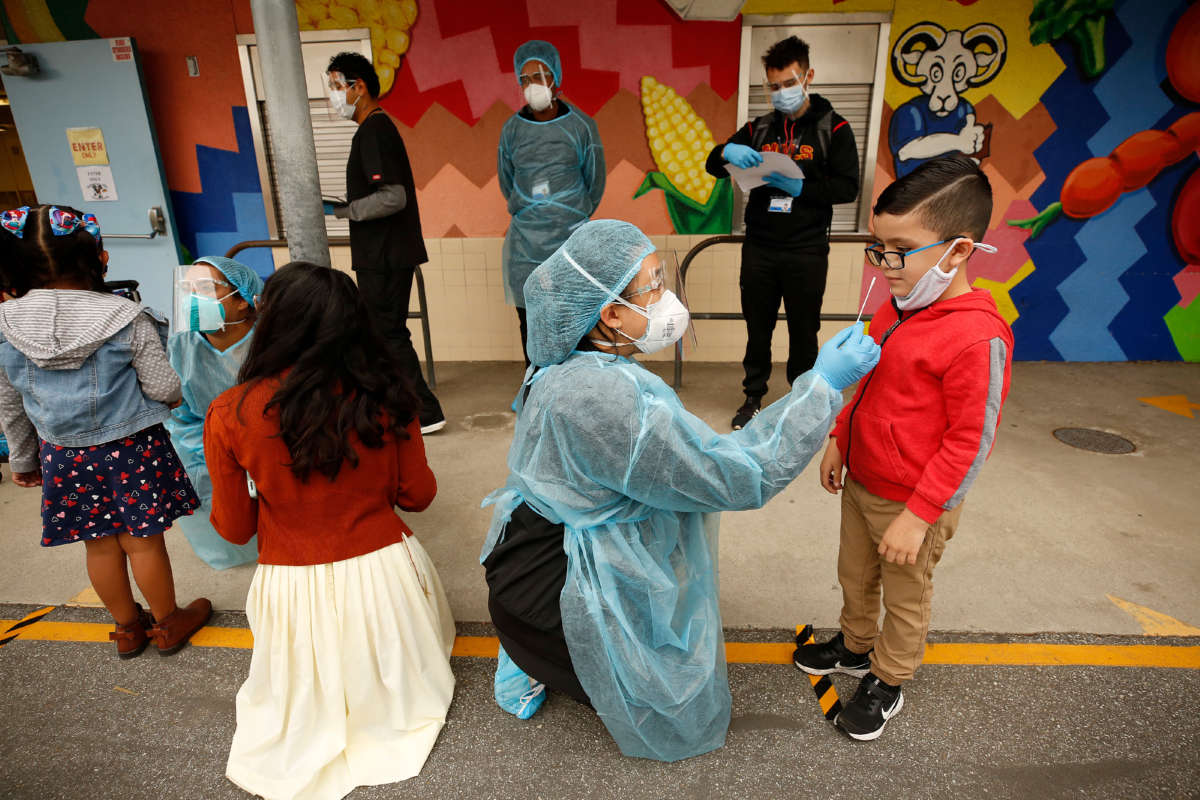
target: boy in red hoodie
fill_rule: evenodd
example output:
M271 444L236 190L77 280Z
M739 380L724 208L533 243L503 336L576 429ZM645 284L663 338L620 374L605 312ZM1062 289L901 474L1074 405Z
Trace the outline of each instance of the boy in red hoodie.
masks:
M868 262L881 269L893 296L874 316L869 330L883 350L874 372L861 381L853 399L840 413L820 467L820 485L833 495L843 488L838 577L844 593L839 632L828 642L802 646L794 654L795 665L812 676L841 672L863 678L856 692L835 723L854 740L873 740L903 705L902 683L912 678L923 657L930 618L933 570L958 524L964 498L992 448L1010 381L1013 335L988 291L971 288L964 268L974 249L996 250L979 242L987 230L992 208L991 184L975 162L962 156L930 160L885 189L875 205L872 232L876 243L866 250ZM885 613L881 631L878 623L881 588Z

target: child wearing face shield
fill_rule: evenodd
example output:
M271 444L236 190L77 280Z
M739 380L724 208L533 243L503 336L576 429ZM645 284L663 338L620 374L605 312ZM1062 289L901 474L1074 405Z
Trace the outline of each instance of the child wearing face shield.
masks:
M604 152L596 123L576 107L567 103L559 94L563 76L559 53L549 42L534 40L523 43L514 54L514 68L526 105L503 125L498 151L498 180L512 219L504 241L502 264L507 301L516 307L523 353L528 366L526 304L522 288L531 272L557 249L575 229L589 218L601 202L606 178Z
M686 332L689 312L658 277L659 257L649 239L630 223L598 219L583 225L527 279L530 369L519 397L507 485L487 498L496 511L481 557L489 587L489 609L502 646L493 692L500 707L526 719L545 701L546 689L560 691L594 707L624 754L671 762L722 746L731 714L717 586L717 511L759 508L792 482L823 443L843 398L840 391L871 370L879 351L859 324L840 333L823 348L814 369L799 377L789 394L767 408L743 430L721 435L687 411L667 384L630 357L668 347Z
M991 186L973 160L961 156L932 159L886 188L877 200L871 225L876 243L867 249L868 262L883 271L892 295L871 321L871 335L883 347L879 364L841 413L820 466L820 483L828 492L843 495L838 574L844 597L839 632L828 642L798 647L793 660L800 669L815 676L841 672L861 677L859 688L835 721L852 739L873 740L905 704L901 685L911 679L922 660L931 612L932 572L959 523L965 497L991 451L1010 384L1013 333L987 290L971 288L965 269L973 250L996 251L981 243L992 212ZM881 592L884 612L882 631L878 624Z
M198 259L193 265L176 270L177 330L167 342L169 362L181 378L182 401L166 424L174 445L203 504L200 512L181 520L179 524L194 552L208 565L219 570L252 562L257 558L257 543L253 538L245 544L232 544L221 537L210 523L212 485L203 449L204 418L211 401L237 383L237 376L250 347L255 321L257 299L262 292L263 281L251 268L231 259L215 256Z

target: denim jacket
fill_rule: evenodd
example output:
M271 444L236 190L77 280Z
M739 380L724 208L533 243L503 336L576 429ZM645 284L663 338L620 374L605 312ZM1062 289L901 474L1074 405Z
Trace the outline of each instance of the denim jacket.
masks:
M167 362L164 346L167 324L160 315L123 299L92 292L57 290L37 290L0 306L0 422L9 433L14 471L36 470L36 441L32 441L33 429L44 441L67 447L100 445L165 421L171 414L166 404L180 397L179 381Z

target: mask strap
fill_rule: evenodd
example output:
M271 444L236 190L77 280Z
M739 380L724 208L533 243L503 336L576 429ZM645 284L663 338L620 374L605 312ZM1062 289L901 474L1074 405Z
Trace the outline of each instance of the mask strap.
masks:
M958 242L963 240L964 237L958 237L951 242L949 246L934 266L937 271L944 275L949 273L942 269L941 265L944 260L954 248ZM972 251L977 249L990 254L998 253L998 249L995 246L979 242L973 242ZM956 266L954 270L959 269Z

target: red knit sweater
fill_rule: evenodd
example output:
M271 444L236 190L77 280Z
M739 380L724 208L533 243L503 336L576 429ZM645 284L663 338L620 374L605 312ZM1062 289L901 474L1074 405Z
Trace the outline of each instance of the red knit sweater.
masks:
M382 448L373 449L354 443L360 460L356 469L345 463L333 482L315 472L302 484L286 465L291 457L279 433L276 409L264 418L263 409L279 385L277 380L264 380L249 391L239 413L237 404L245 388L237 386L219 396L209 407L204 428L205 457L213 485L211 521L222 537L236 544L244 544L258 532L259 564L310 565L329 563L363 555L400 541L412 532L395 512L394 505L406 511L422 511L436 495L436 480L428 465L417 419L408 425L408 439L400 441L387 435ZM246 481L247 473L256 481L258 499L250 498Z
M849 475L877 497L905 503L910 510L931 525L942 513L960 504L992 449L999 423L1001 407L1009 389L1013 340L1012 332L988 291L979 289L899 316L893 302L884 303L871 321L870 333L883 346L880 361L871 374L861 381L852 401L840 412L833 431Z

